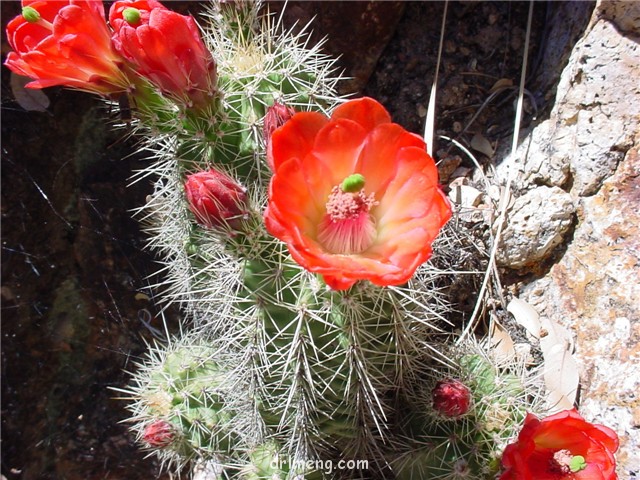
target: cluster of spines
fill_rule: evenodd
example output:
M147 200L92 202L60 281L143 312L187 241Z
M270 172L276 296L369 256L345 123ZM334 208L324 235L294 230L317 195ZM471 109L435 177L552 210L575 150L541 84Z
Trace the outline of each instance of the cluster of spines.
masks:
M398 479L484 480L494 478L499 470L501 453L510 439L514 437L528 412L543 412L542 386L539 374L516 362L501 365L488 355L486 347L470 341L448 352L449 361L447 366L438 365L407 398L407 409L409 413L402 421L406 442L403 447L403 453L396 452L391 461ZM460 416L449 416L435 409L432 393L437 381L455 379L468 388L470 393L469 409Z

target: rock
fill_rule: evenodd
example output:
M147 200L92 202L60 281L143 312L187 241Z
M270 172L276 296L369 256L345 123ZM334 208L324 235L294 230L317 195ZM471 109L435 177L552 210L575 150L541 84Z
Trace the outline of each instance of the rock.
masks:
M640 179L640 117L637 112L640 101L640 46L640 6L639 2L599 1L586 32L576 45L558 86L556 103L548 120L537 126L521 148L511 167L500 165L497 173L507 179L510 168L515 168L515 189L525 191L540 184L560 186L570 191L577 207L577 223L563 255L545 276L520 287L520 298L534 306L540 315L560 323L574 332L581 377L580 411L588 420L610 426L620 436L620 449L617 456L619 480L636 479L640 473L640 305Z
M632 136L639 126L637 103L630 99L640 97L640 85L637 80L640 75L640 49L635 41L620 35L613 24L606 21L598 21L587 35L578 44L569 67L563 74L558 88L567 93L558 99L557 108L559 120L567 127L558 134L571 136L572 140L565 143L567 149L562 153L568 161L573 178L572 191L581 196L591 195L597 192L604 179L611 175L631 145Z
M506 178L512 174L512 188L517 192L523 192L535 185L542 185L558 187L565 187L570 179L570 167L563 153L567 150L566 137L556 135L557 127L553 121L547 120L537 126L525 140L519 145L514 158L509 158L498 167L498 171ZM510 174L509 169L516 169Z
M516 168L519 174L513 183L517 189L526 189L536 185L569 186L574 196L588 196L596 193L605 179L612 174L632 143L632 135L640 126L636 100L640 95L640 85L637 80L640 75L640 48L634 35L624 36L617 29L617 24L606 20L607 15L629 28L640 23L637 17L637 4L633 2L604 2L597 7L585 36L576 44L568 64L561 76L557 91L556 102L548 120L540 123L523 143L515 159L505 161L498 168L498 174L506 180L510 168ZM630 10L629 16L621 15L624 9Z
M540 103L538 107L544 109L548 103L553 101L560 75L567 63L572 50L588 24L593 12L595 2L589 1L579 1L577 2L549 2L545 4L545 30L543 34L543 48L531 65L533 79L527 82L527 86L534 94Z
M581 411L587 418L608 425L620 434L621 448L618 458L620 480L634 478L633 473L640 471L640 392L640 365L637 360L640 355L640 291L640 218L640 134L637 134L634 148L629 151L613 176L605 181L597 195L581 199L580 220L574 232L574 237L562 259L553 267L548 275L524 287L520 297L533 305L542 316L552 318L573 330L576 336L576 356L581 365L582 397Z
M558 187L551 187L541 186L530 191L516 199L513 205L508 211L506 224L502 233L501 242L496 258L498 265L515 269L524 267L541 262L549 256L555 247L562 243L564 236L569 230L574 220L575 208L571 196Z
M640 31L640 3L636 2L625 2L617 0L601 1L598 5L598 13L599 17L606 19L612 22L616 27L620 31L624 34L638 35Z

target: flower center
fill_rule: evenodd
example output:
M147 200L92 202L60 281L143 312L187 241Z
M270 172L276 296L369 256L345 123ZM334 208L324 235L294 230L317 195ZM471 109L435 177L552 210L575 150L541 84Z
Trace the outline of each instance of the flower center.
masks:
M141 19L141 14L139 10L135 8L130 7L123 9L122 14L123 18L126 22L132 26L139 24Z
M333 187L326 204L326 213L318 228L318 240L329 252L337 254L355 254L363 252L370 247L374 240L376 235L375 221L368 211L377 204L373 193L368 195L364 193L364 177L357 173L346 178L341 185Z
M579 455L572 455L569 450L564 449L555 452L549 461L549 471L558 474L563 477L570 474L583 470L587 465L583 456Z

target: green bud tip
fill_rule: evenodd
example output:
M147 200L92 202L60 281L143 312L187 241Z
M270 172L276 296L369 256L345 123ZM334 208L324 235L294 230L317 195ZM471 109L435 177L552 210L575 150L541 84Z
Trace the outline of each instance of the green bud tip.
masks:
M130 8L126 8L122 11L122 15L125 21L131 25L136 25L140 22L141 16L139 9L128 7Z
M580 471L586 468L587 464L584 457L580 455L575 455L577 456L573 456L571 460L569 465L571 472L575 473Z
M37 23L40 19L41 17L37 10L36 11L33 7L27 6L25 6L22 10L22 15L25 20L30 23Z
M360 191L364 187L365 183L365 179L363 175L357 173L347 176L343 181L341 185L341 190L346 193L352 193Z

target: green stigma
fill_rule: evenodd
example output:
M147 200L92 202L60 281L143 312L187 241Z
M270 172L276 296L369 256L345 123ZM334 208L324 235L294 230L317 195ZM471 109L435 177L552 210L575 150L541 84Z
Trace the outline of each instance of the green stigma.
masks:
M572 473L578 472L586 468L587 464L584 457L580 455L575 455L570 461L569 467Z
M137 8L126 8L122 11L122 15L125 21L131 25L136 25L140 22L141 16L140 12Z
M22 15L25 20L30 23L37 23L40 19L41 17L37 10L36 11L33 7L27 6L25 6L22 10Z
M365 183L365 179L363 175L357 173L347 176L343 181L340 187L343 192L348 193L354 193L360 191L364 187Z

